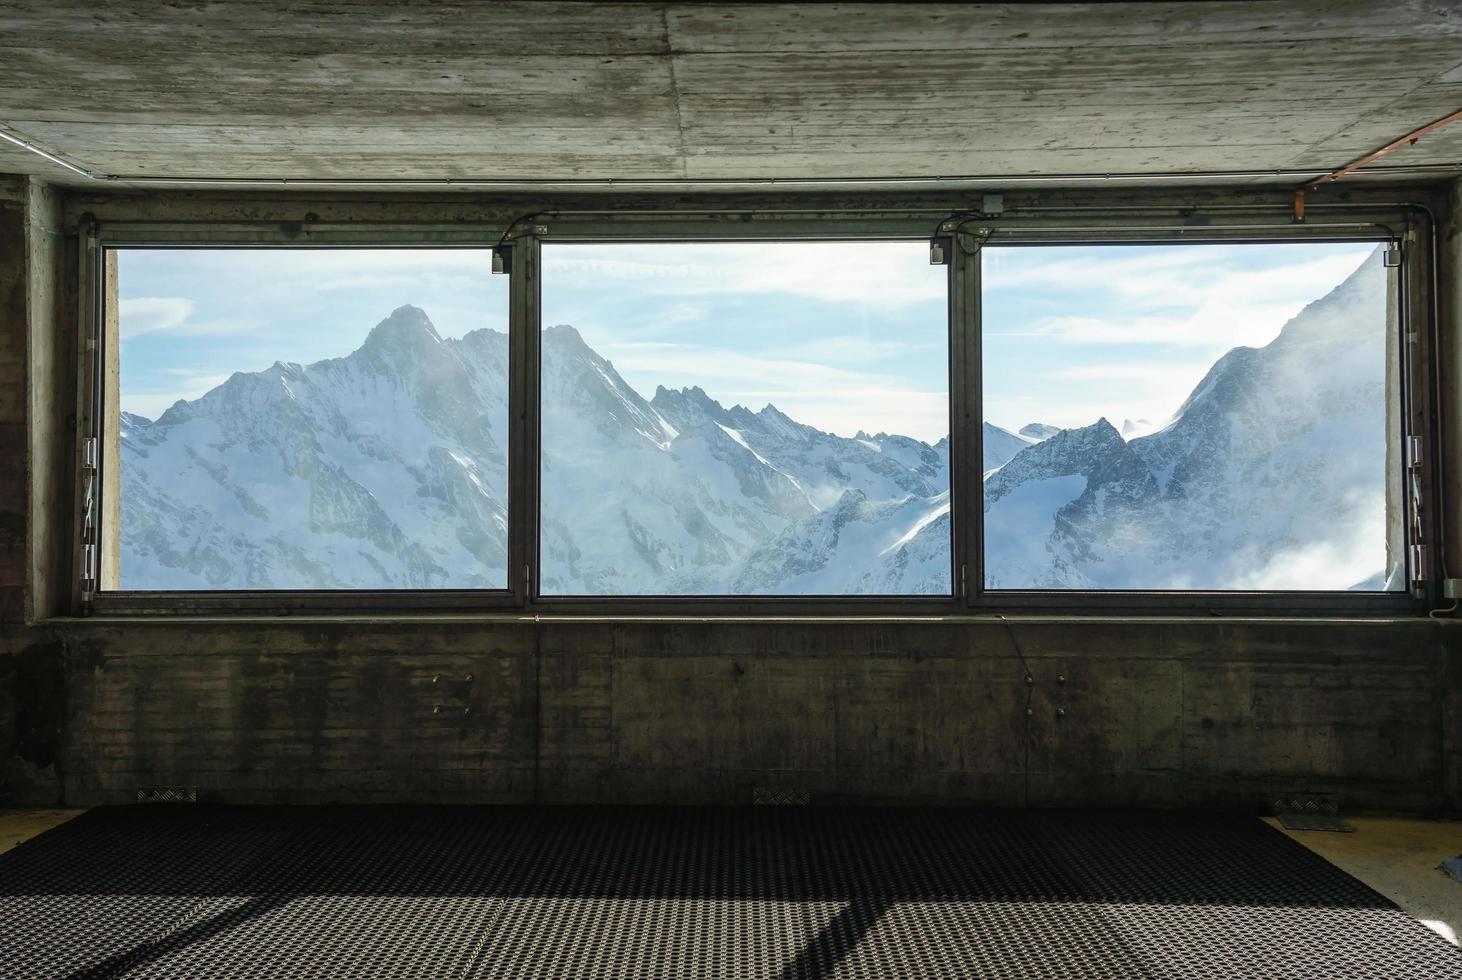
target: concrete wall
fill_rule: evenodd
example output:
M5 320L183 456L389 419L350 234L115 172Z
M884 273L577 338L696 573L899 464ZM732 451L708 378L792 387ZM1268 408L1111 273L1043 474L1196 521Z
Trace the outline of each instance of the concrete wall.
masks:
M1460 649L1424 623L1024 622L1015 627L1025 662L998 621L925 624L639 623L427 623L212 626L99 624L66 631L62 651L69 700L61 780L68 803L125 802L142 786L189 784L213 798L271 802L339 800L749 802L754 787L811 792L813 800L1254 806L1272 792L1336 792L1354 809L1436 811L1446 807L1443 674Z
M399 801L637 801L748 802L754 787L808 792L817 800L1256 807L1274 792L1337 793L1349 811L1440 812L1462 805L1462 628L1424 619L1014 618L1012 629L986 616L933 621L535 621L517 617L384 619L46 620L65 584L57 569L69 499L65 317L68 254L55 236L56 200L27 180L0 181L0 575L0 805L124 802L142 787L196 785L206 799L248 802ZM1453 231L1447 287L1457 302L1457 240ZM1458 353L1454 304L1448 343Z
M65 413L51 400L68 389L64 381L66 332L58 328L58 316L64 305L66 263L59 196L38 180L0 176L0 801L48 802L60 799L65 700L64 665L59 642L44 632L26 628L24 624L51 612L67 562L49 542L63 539L53 521L69 519L69 503L56 508L51 496L65 480L64 468L71 441L64 437Z

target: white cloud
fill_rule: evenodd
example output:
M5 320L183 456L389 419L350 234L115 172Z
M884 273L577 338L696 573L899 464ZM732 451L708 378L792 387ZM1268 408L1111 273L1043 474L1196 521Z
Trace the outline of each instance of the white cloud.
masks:
M993 423L1014 431L1032 421L1068 428L1089 426L1104 416L1120 430L1125 419L1145 419L1159 426L1167 422L1201 381L1211 363L1156 361L1083 364L1068 366L1022 378L1018 395L987 389L985 405L986 417ZM1049 386L1030 391L1030 382L1052 382Z
M1063 259L1059 249L1023 250L989 248L984 286L989 291L1030 290L1064 299L1070 308L1099 296L1101 306L1121 313L1056 315L1037 320L1030 330L1078 344L1156 344L1197 347L1222 352L1239 345L1263 346L1276 337L1285 323L1311 302L1324 296L1358 267L1371 245L1341 247L1333 254L1315 256L1310 249L1297 250L1288 258L1279 245L1271 247L1272 264L1257 269L1237 267L1239 246L1182 247L1149 252L1127 247L1100 259L1087 254ZM1001 331L1001 324L992 322L992 332Z
M1190 376L1196 373L1200 378L1210 365L1206 363L1182 364L1165 362L1157 364L1125 362L1079 365L1060 369L1046 373L1044 377L1056 380L1103 381L1127 383L1151 384L1167 381L1175 372Z
M1326 539L1283 551L1253 571L1240 576L1226 587L1244 590L1345 590L1386 569L1386 533L1383 506L1376 506L1376 501L1367 501L1373 505L1363 511L1352 501L1351 512L1372 515L1349 523L1335 522Z
M849 437L859 429L897 433L932 441L947 436L949 407L947 392L922 390L898 379L870 372L854 371L806 360L763 357L698 345L657 342L625 342L593 345L639 393L649 397L657 384L676 389L698 385L727 407L737 403L757 411L769 402L797 421Z
M1274 339L1287 322L1302 310L1308 300L1298 299L1288 303L1264 303L1245 298L1204 304L1184 315L1170 316L1134 315L1121 319L1086 316L1059 316L1041 320L1033 327L1033 333L1055 336L1066 342L1084 344L1152 344L1193 347L1216 351L1226 351L1236 346L1262 347Z
M190 336L237 334L259 329L256 324L237 320L198 320L193 318L198 306L194 300L180 297L132 297L119 300L118 324L120 336L123 341L145 334L162 332Z
M1103 415L1120 428L1123 418L1167 421L1218 358L1236 346L1261 347L1271 342L1290 319L1352 274L1373 248L1369 245L1217 245L1168 247L986 248L984 286L989 290L984 334L987 359L1008 365L1014 337L1037 342L1013 377L988 377L985 412L997 424L1019 426L1030 420L1065 426L1089 425Z
M825 361L863 363L876 363L884 359L908 353L919 346L906 341L888 338L843 336L827 338L796 345L786 350L787 355L795 358L814 357ZM929 358L930 365L943 366L945 353L944 337L940 334L937 354Z
M192 300L180 297L137 297L119 300L118 328L122 339L162 330L173 330L184 326L198 305Z
M885 308L929 300L942 300L946 294L946 269L928 266L926 247L923 242L778 242L774 243L715 243L681 244L551 245L545 247L545 280L547 289L558 276L582 288L596 281L634 283L636 290L652 295L683 296L781 294L832 302L858 302Z
M186 369L166 369L158 373L170 376L175 379L175 384L167 388L158 388L143 390L121 390L120 395L120 410L154 420L179 400L196 400L227 380L232 375L226 374L194 372Z

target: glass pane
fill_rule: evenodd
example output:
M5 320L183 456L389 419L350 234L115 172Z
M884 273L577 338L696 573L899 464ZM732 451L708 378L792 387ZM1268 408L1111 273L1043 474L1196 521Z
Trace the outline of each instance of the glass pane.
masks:
M109 548L104 545L104 589L377 589L504 588L507 580L507 277L490 274L490 252L464 249L120 249L110 253L119 377L109 456L120 459L120 489Z
M985 584L990 589L1291 590L1403 589L1394 334L1389 326L1389 277L1376 244L1272 244L986 248L983 252L983 390L985 419L997 428L993 449L987 426L984 482Z
M929 265L926 243L617 244L544 246L542 365L542 592L551 595L893 595L950 593L947 268Z

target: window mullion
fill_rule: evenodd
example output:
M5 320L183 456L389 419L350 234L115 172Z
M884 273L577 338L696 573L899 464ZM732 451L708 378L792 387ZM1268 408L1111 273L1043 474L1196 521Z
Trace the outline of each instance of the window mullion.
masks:
M966 247L958 233L951 240L951 284L950 288L952 437L951 442L951 510L954 533L954 589L959 602L966 606L974 605L983 587L982 426L982 396L980 346L980 257L978 249Z
M510 457L510 529L509 540L510 588L520 606L530 604L538 593L539 571L540 393L541 277L540 240L532 234L516 237L512 248L510 322L512 438L515 442Z

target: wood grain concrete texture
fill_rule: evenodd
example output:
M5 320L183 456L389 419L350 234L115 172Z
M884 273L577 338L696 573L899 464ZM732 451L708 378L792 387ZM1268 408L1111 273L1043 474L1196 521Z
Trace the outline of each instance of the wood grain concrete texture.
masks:
M4 0L0 10L0 125L100 174L350 178L472 177L713 179L1089 173L1336 167L1462 105L1462 13L1443 0L1061 4L673 4L288 2L118 5ZM1458 163L1462 137L1453 129L1396 152L1388 163ZM0 168L76 180L16 148L0 148Z
M1084 624L1024 623L1016 627L1024 661L998 622L938 624L614 623L238 626L91 624L66 630L69 702L64 780L68 806L124 801L144 786L195 785L205 798L233 802L344 801L749 802L753 787L807 791L817 800L1254 807L1276 792L1336 792L1351 810L1424 812L1444 809L1441 741L1444 662L1458 656L1454 633L1426 624Z

